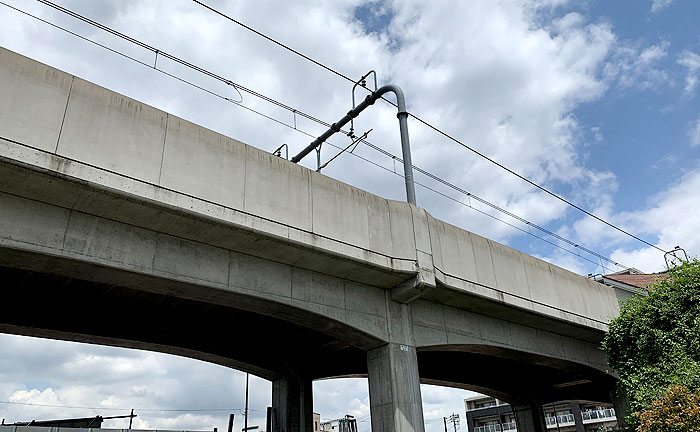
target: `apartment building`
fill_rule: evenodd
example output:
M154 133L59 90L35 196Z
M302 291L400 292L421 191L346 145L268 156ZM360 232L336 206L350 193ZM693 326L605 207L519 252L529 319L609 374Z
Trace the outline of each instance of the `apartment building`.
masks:
M614 409L609 405L572 402L561 402L554 404L543 405L547 430L553 432L588 432L613 431L617 429L617 420ZM517 431L514 415L509 404L488 396L479 396L465 399L466 423L469 432L506 432Z

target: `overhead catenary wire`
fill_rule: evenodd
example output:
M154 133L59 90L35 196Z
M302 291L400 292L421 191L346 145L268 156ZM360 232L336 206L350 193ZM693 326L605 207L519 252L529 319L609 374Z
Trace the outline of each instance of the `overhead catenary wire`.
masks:
M290 47L239 21L202 2L198 0L191 0L203 7L225 18L267 40L295 54L336 75L349 81L354 82L354 80L348 76L341 73L306 55Z
M190 65L197 71L201 71L207 76L217 79L262 99L324 126L328 127L330 124L274 99L240 85L200 67L166 53L158 49L69 10L71 16L91 24L123 39L130 41L155 53L156 52L183 65ZM119 55L207 93L233 103L237 106L312 138L316 136L294 126L255 110L241 103L196 84L114 49L17 8L0 1L1 4L54 27ZM581 246L555 233L514 214L447 181L419 167L412 165L416 171L446 186L495 210L503 213L533 228L541 231L596 257L619 267L627 267L587 248ZM612 271L608 268L573 251L556 244L519 227L472 206L419 182L415 183L428 190L527 234L603 268ZM362 143L395 161L403 163L402 159L362 138ZM350 154L364 161L401 177L400 174L355 153ZM46 0L36 0L44 4L51 3ZM342 147L329 143L329 145L342 150Z
M667 251L631 233L626 230L611 223L567 199L556 193L551 191L526 177L498 162L494 159L488 156L438 128L420 117L414 113L409 112L409 115L425 126L500 168L560 201L612 228L634 239L662 252L667 253ZM231 17L199 0L191 0L195 3L254 33L279 46L332 73L350 82L356 81L346 75L275 39ZM395 105L394 103L386 99L382 98L390 104Z
M289 111L296 112L296 114L323 125L329 128L330 124L303 112L296 110L292 107L241 85L213 72L189 62L118 31L48 0L35 0L38 2L55 9L63 13L138 46L160 56L214 79L222 82L244 92ZM3 2L2 4L19 11L19 9L11 6ZM153 67L139 60L139 62L152 68ZM23 11L22 12L28 15L33 16Z

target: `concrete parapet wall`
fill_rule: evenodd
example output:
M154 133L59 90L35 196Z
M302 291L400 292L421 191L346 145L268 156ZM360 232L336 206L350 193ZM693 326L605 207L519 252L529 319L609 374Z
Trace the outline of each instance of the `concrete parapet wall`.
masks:
M129 98L0 48L0 141L0 159L54 173L151 203L152 209L135 214L129 201L116 205L97 196L58 195L51 184L19 184L11 179L1 179L2 190L138 226L349 280L389 288L420 273L435 275L427 280L458 294L485 299L568 322L605 331L608 320L619 312L613 289L431 217L426 211L401 202L387 200L312 171ZM183 221L157 210L158 206L198 215L229 227L206 232L178 224ZM205 269L208 258L202 255L202 270L209 276L217 275L216 269Z
M429 217L430 237L433 248L434 266L438 283L512 305L593 327L605 329L604 324L619 313L617 298L613 290L606 286L526 254L439 220Z

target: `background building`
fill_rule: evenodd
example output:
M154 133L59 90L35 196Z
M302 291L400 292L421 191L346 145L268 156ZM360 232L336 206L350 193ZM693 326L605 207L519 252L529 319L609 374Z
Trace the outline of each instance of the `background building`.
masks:
M644 294L648 288L663 279L667 278L669 275L667 271L649 274L642 272L634 268L630 268L617 272L604 275L589 275L589 277L593 277L596 281L612 287L615 289L618 299L624 301L638 294Z
M611 405L577 402L559 402L555 404L548 404L543 407L547 429L554 432L585 432L612 431L617 429L617 421L614 410ZM488 432L517 431L514 415L509 404L488 396L477 396L465 399L466 423L469 432Z
M345 417L321 423L321 431L328 432L357 432L357 426L356 419L350 415L346 415Z

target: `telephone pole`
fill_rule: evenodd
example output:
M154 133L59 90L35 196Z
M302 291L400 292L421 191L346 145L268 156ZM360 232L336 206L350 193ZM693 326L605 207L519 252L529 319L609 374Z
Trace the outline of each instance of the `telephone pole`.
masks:
M247 432L248 428L248 414L249 408L248 410L249 404L249 373L246 373L246 386L245 399L244 426L244 430Z

